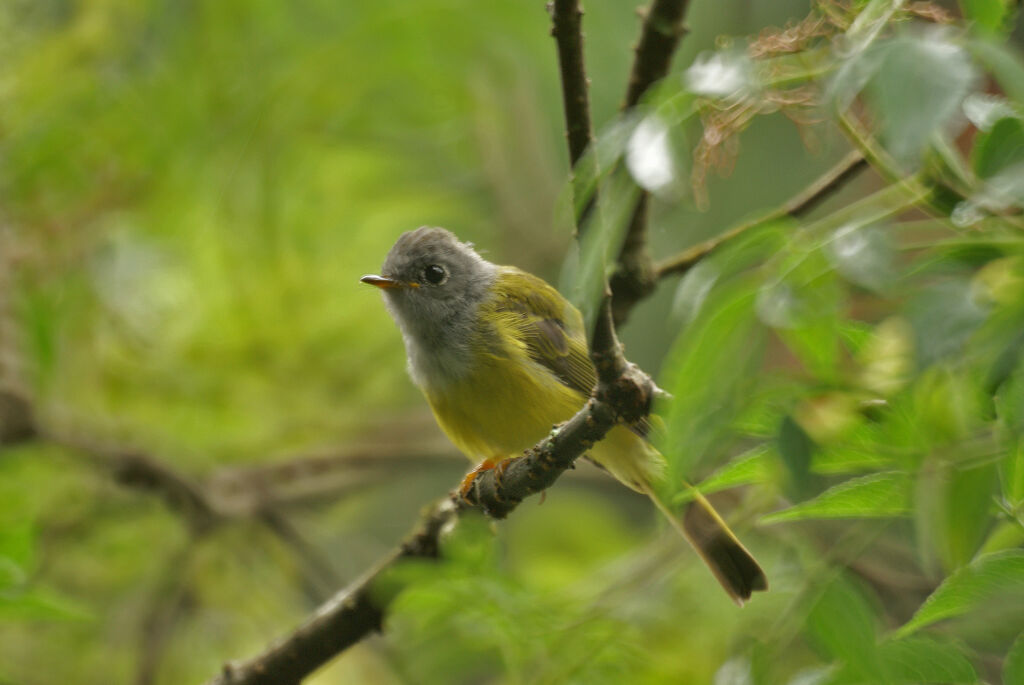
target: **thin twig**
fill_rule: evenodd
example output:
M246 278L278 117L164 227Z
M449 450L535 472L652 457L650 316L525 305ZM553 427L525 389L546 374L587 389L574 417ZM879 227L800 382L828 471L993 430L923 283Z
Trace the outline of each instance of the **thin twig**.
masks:
M326 556L307 540L285 515L273 508L268 507L259 513L258 519L285 545L290 549L301 563L303 575L303 583L308 598L314 602L318 603L329 597L340 584L340 579Z
M570 159L575 180L577 168L593 138L589 110L589 100L583 50L582 15L578 0L554 0L549 6L552 16L552 35L557 43L562 92ZM605 282L603 297L605 301L598 309L591 345L591 355L597 369L599 382L605 385L613 383L627 367L610 312L611 291ZM596 203L597 191L593 191L578 220L577 233L578 238L584 219Z
M867 161L859 151L852 151L824 174L779 207L750 220L738 224L722 233L697 244L680 253L657 264L655 270L658 279L671 275L684 273L723 244L747 231L773 221L789 216L798 218L809 213L856 176L867 167Z
M582 10L578 0L553 0L548 6L552 21L551 34L556 41L561 79L566 132L571 166L575 166L583 156L593 139L589 107L588 86L583 55Z
M654 0L645 12L641 34L635 49L635 57L631 71L623 107L624 111L634 108L648 89L668 74L672 58L681 39L686 34L685 17L689 4L688 0ZM652 259L647 248L646 231L648 214L649 194L643 190L636 203L619 252L617 267L609 282L612 294L611 314L615 326L622 325L637 302L651 294L658 282Z
M188 569L194 549L195 538L189 538L185 547L177 551L165 562L159 579L149 601L149 607L143 620L139 636L139 649L140 653L135 678L135 685L150 685L157 681L159 666L175 626L182 616L187 605L190 576Z
M9 391L0 390L0 446L16 444L36 437L37 431L31 406L23 396Z
M373 632L381 630L385 611L395 596L395 591L388 592L377 580L404 559L436 559L439 555L440 538L443 530L454 521L459 507L451 500L446 499L434 505L424 513L419 527L373 569L319 608L306 622L291 634L268 647L264 652L246 661L226 664L220 674L210 681L208 685L296 685L327 661Z
M644 93L656 82L663 78L668 72L672 57L680 40L686 33L684 18L689 4L688 0L653 0L650 7L646 9L640 38L635 48L635 57L631 71L623 109L628 109L638 104Z

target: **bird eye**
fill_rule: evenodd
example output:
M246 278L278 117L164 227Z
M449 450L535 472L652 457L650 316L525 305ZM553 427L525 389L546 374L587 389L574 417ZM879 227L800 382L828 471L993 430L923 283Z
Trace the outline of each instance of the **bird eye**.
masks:
M440 265L433 264L426 267L423 273L424 280L429 283L434 285L438 285L444 282L448 275L446 270Z

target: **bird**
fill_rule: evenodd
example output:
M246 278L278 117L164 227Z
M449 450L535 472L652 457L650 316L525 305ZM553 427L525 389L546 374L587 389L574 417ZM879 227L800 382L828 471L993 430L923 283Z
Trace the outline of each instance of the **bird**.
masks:
M425 226L403 233L386 255L380 275L365 275L359 280L382 290L385 306L400 330L406 351L409 376L423 393L441 430L477 466L464 481L464 488L480 470L493 467L533 446L584 406L598 379L590 357L582 314L545 280L512 266L500 266L487 261L469 244L443 228ZM665 500L666 459L648 440L649 421L640 421L630 425L615 425L586 455L629 488L645 494L700 555L729 596L741 606L754 592L768 589L764 571L706 499L691 487L692 500L679 513Z

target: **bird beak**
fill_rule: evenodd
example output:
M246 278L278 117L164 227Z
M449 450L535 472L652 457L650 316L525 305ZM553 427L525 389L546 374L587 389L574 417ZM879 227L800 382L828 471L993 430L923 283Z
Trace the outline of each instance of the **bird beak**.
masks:
M385 290L394 289L402 289L412 287L418 287L418 283L407 283L386 277L375 275L365 275L359 281Z

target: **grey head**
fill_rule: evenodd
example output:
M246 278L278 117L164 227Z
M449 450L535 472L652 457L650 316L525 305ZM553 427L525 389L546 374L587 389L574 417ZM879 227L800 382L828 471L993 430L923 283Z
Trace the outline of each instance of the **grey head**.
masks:
M401 235L387 255L380 276L364 276L361 280L382 290L387 308L401 330L408 355L410 372L415 382L423 388L439 387L460 377L470 369L472 341L480 327L476 315L480 303L484 301L495 276L497 267L479 256L470 244L461 242L454 234L442 228L421 227Z

